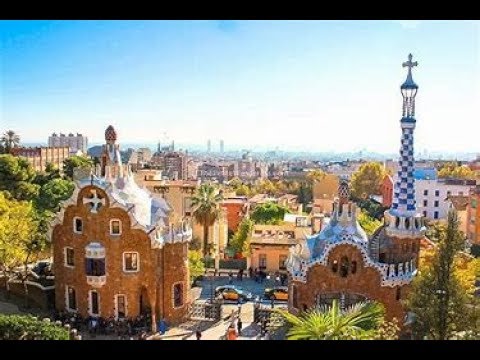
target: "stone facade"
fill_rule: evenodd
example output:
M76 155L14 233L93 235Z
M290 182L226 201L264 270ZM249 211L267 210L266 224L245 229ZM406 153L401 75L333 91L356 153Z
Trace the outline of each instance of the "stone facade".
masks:
M193 235L187 222L178 219L164 199L154 199L148 191L137 185L129 168L121 164L115 130L110 126L105 133L107 144L103 149L101 165L96 176L87 169L79 169L74 176L76 188L73 195L62 207L51 227L50 235L53 248L53 268L55 276L55 297L57 310L77 312L85 317L90 316L122 318L133 318L141 314L151 314L152 330L156 329L156 320L163 318L170 324L179 323L186 317L189 302L188 243Z
M35 147L31 148L19 147L13 148L11 151L12 155L16 156L25 157L29 162L32 166L35 171L45 171L46 166L49 162L54 165L61 170L63 169L63 162L70 157L70 149L67 145L67 147Z

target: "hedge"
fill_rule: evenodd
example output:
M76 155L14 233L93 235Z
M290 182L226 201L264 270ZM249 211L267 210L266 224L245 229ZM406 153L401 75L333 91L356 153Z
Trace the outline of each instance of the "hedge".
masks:
M69 340L69 333L67 329L50 322L39 320L30 315L8 315L0 314L0 340Z

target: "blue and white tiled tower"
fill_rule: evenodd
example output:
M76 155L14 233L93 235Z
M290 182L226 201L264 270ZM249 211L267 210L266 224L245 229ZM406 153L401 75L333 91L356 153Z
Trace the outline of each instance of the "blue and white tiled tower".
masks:
M409 54L408 60L401 65L408 68L407 78L401 86L401 91L403 98L403 103L401 123L402 132L398 175L394 190L393 204L386 217L391 235L396 235L401 237L405 235L409 237L416 236L423 231L423 226L420 215L416 214L415 191L415 180L413 175L415 163L414 156L414 139L413 135L416 123L415 114L415 99L418 89L418 85L413 81L412 74L412 68L418 66L418 62L412 62L412 54Z

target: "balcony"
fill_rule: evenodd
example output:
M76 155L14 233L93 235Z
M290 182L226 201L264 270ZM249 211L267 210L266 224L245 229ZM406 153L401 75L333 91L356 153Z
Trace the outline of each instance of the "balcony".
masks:
M106 275L100 276L93 276L87 275L87 284L88 284L94 287L100 287L106 284Z

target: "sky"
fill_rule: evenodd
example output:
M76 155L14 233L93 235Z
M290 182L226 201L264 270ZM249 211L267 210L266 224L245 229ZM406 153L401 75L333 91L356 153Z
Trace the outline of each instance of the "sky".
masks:
M234 148L322 151L355 151L396 152L400 145L401 96L399 86L406 78L406 69L401 67L410 52L419 64L412 73L419 88L416 103L417 128L415 134L415 150L480 152L480 21L385 20L379 21L90 21L58 21L0 21L0 132L10 129L16 131L24 142L46 142L50 133L84 133L91 143L103 143L105 128L111 124L116 128L120 143L155 143L159 140L174 139L176 143L205 145L210 138L214 149L223 138L226 150Z

